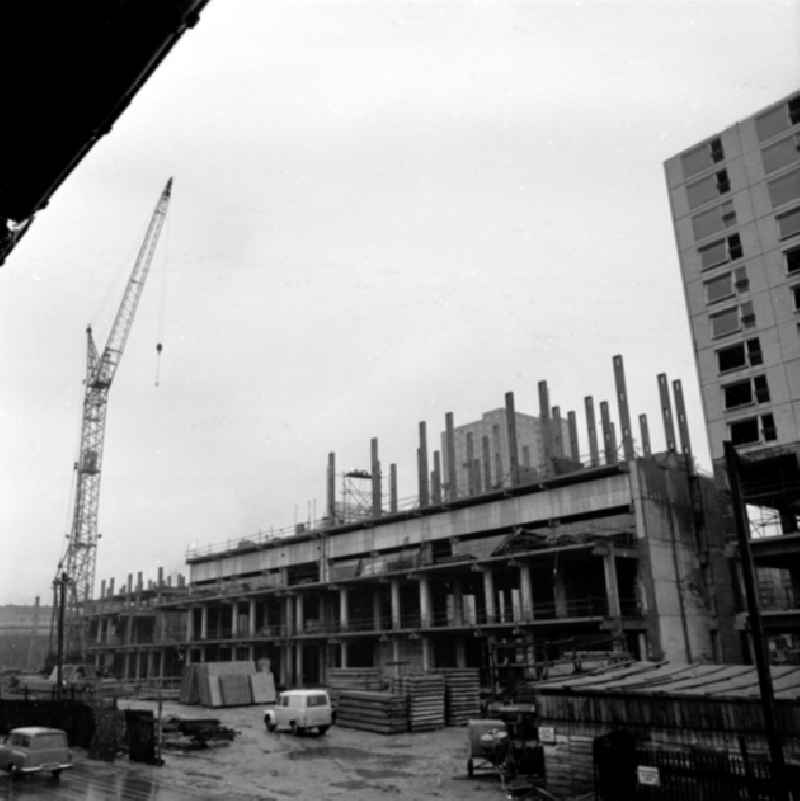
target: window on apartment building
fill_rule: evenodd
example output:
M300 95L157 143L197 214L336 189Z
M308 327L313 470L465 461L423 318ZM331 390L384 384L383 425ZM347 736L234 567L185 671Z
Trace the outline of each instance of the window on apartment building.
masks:
M800 95L792 97L787 103L782 103L758 116L755 121L757 134L761 142L772 137L789 127L800 122Z
M776 207L800 198L800 168L790 172L773 180L768 183L768 189L772 205Z
M723 373L749 366L756 366L763 363L759 337L749 339L743 343L739 343L717 350L719 372Z
M714 138L697 146L682 155L681 160L683 169L683 173L686 178L696 174L718 162L724 160L724 154L721 141L719 137Z
M786 137L762 150L762 160L764 167L765 173L769 174L774 171L790 164L800 159L800 134L794 134Z
M742 248L740 235L737 233L726 238L720 239L698 249L700 256L702 269L706 270L725 263L730 260L735 260L742 257Z
M751 404L753 400L751 383L748 378L747 380L737 382L723 387L725 409L731 409L746 405Z
M732 202L729 201L692 217L692 223L695 239L702 239L735 224L736 222L736 214Z
M796 285L791 288L792 289L794 306L795 311L800 311L800 285Z
M687 197L690 209L694 209L730 191L730 183L726 169L708 176L688 186L687 187Z
M769 414L762 415L761 420L763 433L765 441L773 441L777 439L777 433L773 414L769 413Z
M746 266L740 266L734 272L734 286L739 293L749 289L749 280L747 275Z
M744 343L738 343L738 344L718 350L717 353L719 372L725 372L742 368L747 366L746 352Z
M724 274L705 283L706 299L708 305L730 297L734 294L733 287L732 275L730 272Z
M741 325L738 307L734 306L710 317L713 337L719 337L724 336L739 330Z
M788 111L791 124L800 124L800 95L796 95L789 100L787 104Z
M800 233L800 206L799 206L776 217L780 238L785 239Z
M739 445L753 443L759 441L759 426L757 417L754 417L729 423L731 441L735 445Z
M792 273L800 270L800 245L787 249L784 253L786 264L787 272Z
M741 321L744 327L751 327L755 325L755 315L753 303L752 301L748 301L740 305Z
M749 365L756 366L763 363L763 355L760 344L760 339L757 337L746 340L746 342Z
M757 403L767 403L770 399L769 389L766 376L764 375L760 375L753 378L753 386L755 397Z

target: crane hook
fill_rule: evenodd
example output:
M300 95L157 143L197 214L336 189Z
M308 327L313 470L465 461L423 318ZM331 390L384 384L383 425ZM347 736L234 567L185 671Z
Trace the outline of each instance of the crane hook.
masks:
M163 348L162 343L158 342L156 346L157 360L156 373L155 382L155 386L158 387L160 382L160 364L161 356Z

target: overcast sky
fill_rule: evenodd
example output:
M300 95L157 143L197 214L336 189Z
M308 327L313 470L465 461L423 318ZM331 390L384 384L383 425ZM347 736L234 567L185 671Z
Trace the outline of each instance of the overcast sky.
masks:
M800 4L787 2L467 2L211 0L195 30L188 31L115 125L68 178L0 271L0 604L45 600L71 523L70 492L79 436L87 322L102 348L154 204L168 175L176 178L169 217L110 397L99 518L98 578L183 570L185 548L292 524L314 498L322 514L327 451L336 450L338 469L369 466L369 437L379 436L382 463L398 462L401 497L416 493L417 421L427 420L434 448L447 410L459 425L477 418L514 390L518 411L537 412L537 380L548 379L552 404L579 411L581 449L588 450L581 409L584 394L613 400L612 355L624 354L632 413L648 412L654 447L663 448L655 376L660 370L684 381L694 449L707 467L708 454L662 166L664 159L796 89L800 83ZM164 342L160 387L154 387L157 341Z

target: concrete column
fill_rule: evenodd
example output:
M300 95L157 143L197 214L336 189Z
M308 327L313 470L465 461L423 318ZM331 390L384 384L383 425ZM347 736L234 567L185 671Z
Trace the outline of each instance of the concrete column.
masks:
M492 489L491 466L489 436L483 435L481 440L483 475L483 482L486 493Z
M419 579L419 599L420 611L421 627L426 628L432 625L431 615L430 590L429 580L425 575Z
M465 469L467 481L467 495L471 497L476 494L476 489L474 485L474 470L473 466L474 458L474 440L472 432L467 432L466 437L466 458Z
M510 482L512 487L519 485L519 466L514 397L513 391L505 393L505 413L507 433Z
M348 592L347 588L340 588L339 593L339 616L340 628L343 632L347 630L349 621L348 596Z
M398 500L397 477L397 467L396 463L390 463L390 512L398 512Z
M553 588L555 615L558 618L564 618L568 617L568 609L566 588L563 570L556 564L553 571Z
M256 603L255 599L249 599L248 622L248 635L253 638L256 634Z
M458 497L455 458L454 421L453 412L447 412L445 416L445 457L448 487L447 488L447 501L453 501Z
M608 613L610 617L621 617L621 610L619 598L616 564L614 549L613 545L608 545L609 551L603 558L604 574L605 584L608 602Z
M287 635L290 636L295 633L295 624L294 615L295 607L293 599L290 595L284 598L283 605L284 629Z
M641 661L642 660L648 660L647 645L647 637L645 632L641 632L637 635Z
M99 652L95 654L94 662L95 668L98 672L101 668L101 656Z
M340 643L340 667L348 667L348 644L345 640Z
M400 588L398 579L392 579L390 583L391 601L391 612L392 628L397 629L401 628Z
M330 525L335 525L336 521L335 494L335 453L331 451L328 455L327 477L326 484L326 513Z
M133 615L128 615L126 619L126 640L127 644L133 644L134 642L135 619Z
M460 580L454 580L453 584L454 608L454 624L458 626L463 625L464 616L463 613L463 588Z
M466 666L466 655L465 642L463 638L458 638L455 644L456 667L462 668Z
M206 661L206 648L207 647L203 646L199 648L199 659L201 663Z
M657 377L663 422L665 434L666 448L667 452L676 450L675 429L667 377L665 373L659 373Z
M166 659L166 650L162 649L160 652L159 666L158 675L159 678L164 678L165 674L166 666L165 667Z
M431 639L430 637L421 637L421 652L422 668L423 672L429 672L434 668L433 659L433 651Z
M155 652L151 649L147 654L147 658L146 679L155 678Z
M427 444L426 421L419 421L419 456L418 467L419 503L420 507L427 507L430 503L430 497L428 481L428 467Z
M130 679L130 656L131 656L130 652L126 651L123 657L123 679Z
M318 647L318 667L319 683L323 685L327 683L327 645L324 643Z
M288 644L283 644L280 649L280 654L279 673L278 679L280 686L287 687L290 679L289 672L289 661L291 654L290 649Z
M585 396L584 400L587 430L590 454L590 467L598 467L600 463L594 404L593 396Z
M382 627L381 622L381 598L379 589L375 589L373 592L373 628L377 631L381 630Z
M238 602L234 601L231 606L231 637L235 638L239 635L238 628Z
M496 609L492 569L489 567L483 569L484 604L486 612L486 622L490 623L495 621Z
M633 438L631 426L623 361L622 355L614 355L613 363L620 427L620 433L622 440L624 458L626 462L634 458Z
M304 596L299 592L295 600L296 601L295 608L295 629L298 634L303 633L305 621L304 620Z
M205 603L201 607L200 634L200 639L204 640L208 638L208 607Z
M569 455L573 462L580 462L580 456L578 436L577 425L577 417L575 411L568 411L567 416L569 447Z
M376 517L380 516L382 512L382 500L381 483L380 464L378 454L378 439L374 437L370 439L371 449L371 465L372 487L372 514Z
M530 567L527 563L519 565L520 602L522 621L529 621L533 619L533 599L531 577Z
M651 457L651 448L648 425L647 415L643 413L639 415L642 449L643 456L647 457Z
M303 646L301 642L297 642L295 645L295 683L299 686L303 684L304 666L303 664L304 650Z
M110 618L106 621L105 632L105 640L106 644L113 644L112 641L115 635L116 627L112 623L112 619ZM187 640L191 638L191 631L190 628L187 632Z

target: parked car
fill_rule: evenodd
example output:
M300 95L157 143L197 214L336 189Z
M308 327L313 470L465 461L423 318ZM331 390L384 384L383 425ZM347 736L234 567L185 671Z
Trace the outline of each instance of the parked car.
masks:
M54 778L58 779L62 770L72 767L72 755L68 748L66 733L61 729L38 727L24 727L11 730L0 746L0 770L5 770L12 775L46 771L51 772Z
M264 717L266 728L271 732L280 729L287 729L296 734L302 734L312 729L316 729L319 734L324 734L333 723L333 716L330 698L326 690L322 689L302 689L281 692L274 707L266 709Z

